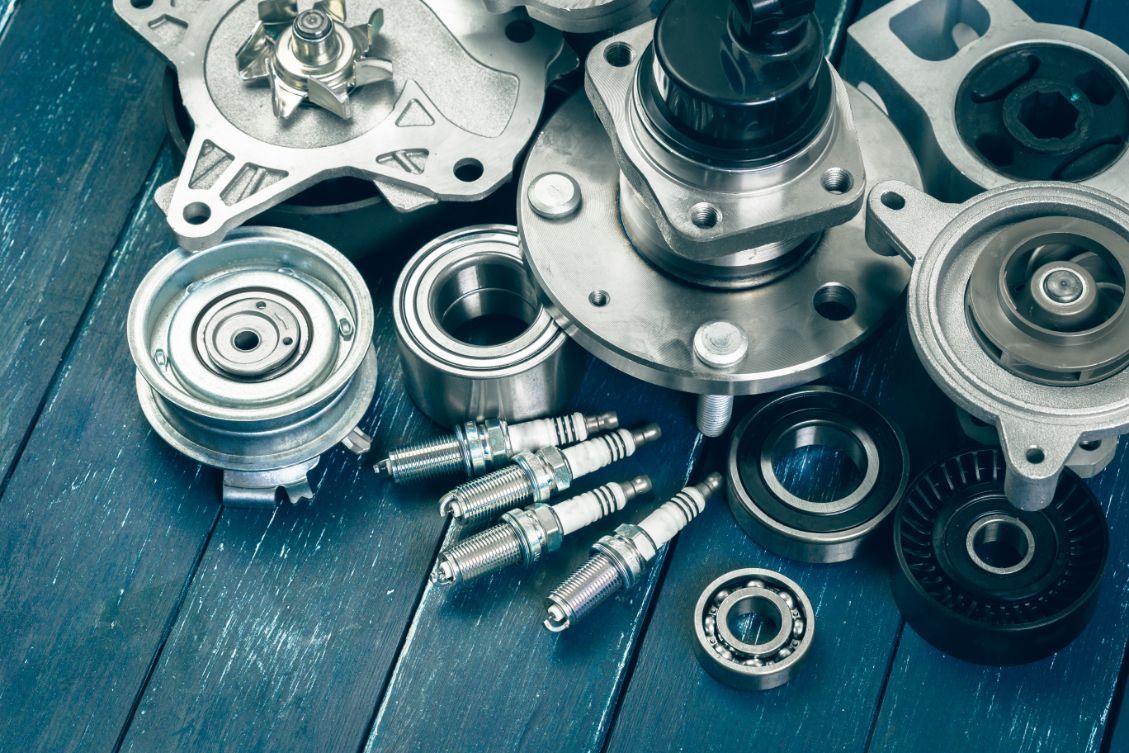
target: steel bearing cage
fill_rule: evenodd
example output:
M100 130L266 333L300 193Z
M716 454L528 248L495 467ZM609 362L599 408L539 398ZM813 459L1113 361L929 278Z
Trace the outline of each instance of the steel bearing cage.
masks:
M235 474L240 488L253 488L260 473L263 494L273 498L274 486L300 489L319 455L351 435L371 402L376 380L372 303L363 280L347 259L323 242L289 229L237 228L222 244L198 254L178 248L159 261L141 282L131 304L126 327L129 346L136 365L138 397L148 420L167 443L197 461ZM251 383L209 372L195 344L178 343L169 338L186 326L195 328L201 315L225 300L226 296L268 291L272 281L288 286L324 308L307 321L315 325L306 334L311 343L331 337L337 342L319 347L324 356L313 373L286 371ZM254 385L272 385L278 390L273 394ZM301 343L306 349L298 359L299 369L311 344ZM254 275L252 288L242 287ZM275 477L288 479L275 485Z
M1040 217L1076 217L1094 222L1120 237L1129 240L1129 204L1091 187L1064 183L1021 183L997 188L960 205L945 204L893 180L876 186L869 198L868 237L873 247L883 253L899 253L914 264L907 300L910 333L917 353L933 380L966 412L997 427L1008 466L1006 488L1008 497L1018 508L1039 509L1050 502L1060 474L1082 442L1114 443L1129 425L1129 369L1095 383L1066 387L1034 383L1009 372L986 353L977 340L966 311L965 294L975 263L986 242L999 230L1017 222Z
M964 661L993 665L1013 665L1039 660L1067 646L1086 627L1095 611L1108 554L1109 536L1105 516L1094 494L1072 473L1063 477L1053 506L1041 511L1017 511L1002 499L1004 465L999 450L983 449L956 454L923 471L912 483L894 521L895 568L891 582L895 602L909 625L931 645ZM1011 517L1027 529L1029 542L1034 545L1019 567L979 572L970 544L963 545L976 524L997 515ZM1085 579L1080 590L1060 582L1066 572ZM926 581L954 601L945 604L923 586ZM1073 527L1075 535L1087 535L1086 542L1066 541L1067 529ZM1050 609L1039 598L1044 595L1055 601L1053 613L1040 613ZM1024 602L1036 605L1026 610L1018 609Z
M731 571L715 579L703 590L694 607L694 651L702 667L717 680L740 690L768 690L789 682L807 659L815 635L815 613L810 599L798 584L780 573L761 568L746 568ZM749 645L732 635L725 623L729 612L741 601L762 600L771 604L779 614L779 627L776 635L759 644Z
M417 406L438 424L449 425L488 417L519 421L560 412L577 385L583 368L583 356L540 304L534 319L519 336L497 345L477 345L461 341L445 329L435 303L439 287L453 275L494 265L526 278L517 232L513 226L487 225L460 229L439 237L419 251L405 266L395 286L393 312L407 391ZM530 293L537 299L530 280ZM522 291L506 291L520 296Z
M574 66L575 59L559 32L537 25L530 39L505 42L507 25L522 18L519 14L497 15L446 0L352 0L349 13L366 19L377 6L385 9L391 35L394 24L439 36L446 51L463 58L451 64L476 64L484 74L501 78L508 101L508 113L500 123L477 123L484 136L449 119L427 90L440 85L438 77L423 84L397 74L395 97L366 92L354 98L357 113L351 122L310 108L295 119L310 118L299 138L295 129L258 137L239 127L213 98L208 68L230 63L234 72L234 45L230 61L212 46L222 24L237 24L242 31L237 45L257 22L253 1L181 4L173 0L157 0L140 9L128 0L114 0L115 12L177 68L183 102L195 125L180 178L160 189L157 198L180 244L195 251L215 244L232 228L322 180L333 177L350 176L375 180L386 200L403 212L444 200L473 201L486 197L511 176L515 159L535 130L544 100L546 84ZM271 119L269 90L249 91L242 93L248 113ZM409 66L426 67L408 47ZM471 180L461 170L469 166L481 172Z
M1010 0L973 0L973 12L958 14L957 3L946 3L954 29L958 20L980 36L942 59L930 60L916 54L894 30L894 20L930 0L893 0L849 27L841 70L847 79L875 97L908 139L921 165L930 194L949 201L962 201L980 191L1014 182L980 159L959 133L955 118L956 99L965 80L982 64L1005 51L1033 45L1059 46L1089 54L1129 91L1129 54L1100 36L1078 28L1035 22ZM1129 197L1129 151L1123 151L1112 165L1083 182L1120 197Z
M726 474L729 505L737 522L752 539L773 553L801 561L827 563L847 561L859 555L891 516L902 498L909 479L909 452L903 436L896 426L873 405L844 391L824 386L804 388L776 397L745 417L734 430L728 455ZM770 459L777 441L791 431L815 427L836 430L856 442L866 462L859 485L843 498L820 504L794 498L776 478Z

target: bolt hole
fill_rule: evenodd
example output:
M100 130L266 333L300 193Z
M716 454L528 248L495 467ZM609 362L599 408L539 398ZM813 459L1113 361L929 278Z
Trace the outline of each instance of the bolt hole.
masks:
M187 205L183 211L183 216L186 222L192 225L200 225L208 221L211 216L211 211L207 204L200 202L194 202Z
M292 345L294 341L292 337L286 337L282 339L282 344L286 346L288 346Z
M1043 463L1045 459L1045 453L1043 449L1034 445L1033 447L1028 448L1025 454L1026 460L1033 465L1037 465Z
M530 21L522 19L510 22L505 28L505 35L512 42L520 44L530 41L535 35L535 27Z
M715 227L721 219L720 211L714 206L705 202L694 205L690 210L690 217L692 222L697 228L704 229L709 229Z
M617 42L607 46L604 51L604 58L608 64L614 67L619 68L627 67L632 62L634 55L633 49L628 44L621 42Z
M840 168L831 168L824 173L821 179L821 183L825 191L834 194L843 194L851 190L854 184L854 180L852 174L847 170Z
M457 179L463 182L472 183L480 179L484 173L484 168L481 162L476 159L471 158L467 158L459 161L454 168L454 174Z
M848 287L839 283L827 283L817 290L813 299L813 304L817 313L824 318L833 321L841 321L850 318L855 312L857 308L857 302L854 292Z
M1098 450L1102 445L1102 440L1088 440L1079 443L1080 448L1085 451L1090 452Z
M899 211L905 208L906 203L904 198L901 194L891 191L887 191L882 194L880 198L881 203L886 207L894 211Z
M605 290L594 290L589 295L588 299L591 305L598 307L605 307L610 301L610 296Z
M131 6L136 9L146 9L151 7L153 0L130 0Z
M241 351L247 352L253 350L258 347L261 341L260 336L254 330L241 330L235 334L232 340L234 347Z
M255 304L256 309L261 310L265 309L267 305L264 301L260 301Z
M772 601L759 596L740 600L734 604L727 617L728 628L739 640L751 645L763 644L773 639L780 632L782 619L779 610Z

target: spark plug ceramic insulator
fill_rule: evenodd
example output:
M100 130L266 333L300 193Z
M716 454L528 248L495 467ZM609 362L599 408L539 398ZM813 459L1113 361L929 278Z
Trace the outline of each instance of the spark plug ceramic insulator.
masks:
M722 475L713 472L701 483L683 489L637 524L625 524L618 527L613 534L601 538L593 545L591 558L546 598L547 616L543 625L552 632L562 632L616 592L634 587L657 552L703 510L708 499L722 486Z
M500 419L467 422L454 428L450 436L410 445L390 452L387 458L374 464L376 473L386 473L394 482L403 483L459 475L473 478L498 467L518 452L570 445L587 440L593 434L618 428L618 419L614 411L597 415L573 414L510 424Z
M480 478L460 485L441 498L439 507L441 515L449 515L466 523L475 523L493 519L506 510L531 502L546 502L552 495L568 489L574 480L634 454L637 448L660 438L662 432L657 424L650 424L635 430L620 429L565 448L548 447L532 452L520 452L513 457L514 465L488 474Z
M559 549L564 537L619 510L638 495L648 493L652 487L649 477L642 475L626 483L612 482L553 505L538 503L522 509L515 509L503 514L501 523L441 551L431 578L437 585L458 585L519 563L528 567L546 554Z

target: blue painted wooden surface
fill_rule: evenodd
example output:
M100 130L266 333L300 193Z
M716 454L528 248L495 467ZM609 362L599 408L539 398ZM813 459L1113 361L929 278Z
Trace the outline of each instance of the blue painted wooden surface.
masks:
M8 345L0 359L0 382L7 386L0 430L0 751L423 751L852 750L1129 751L1129 715L1123 704L1129 624L1129 560L1123 544L1129 520L1129 451L1092 485L1109 512L1113 547L1097 616L1077 642L1051 659L1021 668L982 668L944 657L906 629L888 593L886 560L877 555L843 566L801 566L764 553L740 532L721 499L684 533L637 586L561 637L540 628L540 596L583 558L585 546L615 521L579 534L539 570L505 572L448 597L425 584L437 548L455 536L434 513L435 490L390 488L344 451L331 452L316 473L317 501L268 513L221 509L217 474L188 462L152 435L137 406L122 325L137 280L172 244L151 192L175 172L158 113L159 63L113 16L107 1L0 0L0 104L6 134L0 148L0 331ZM752 565L778 568L804 585L817 609L818 639L808 668L792 684L766 694L737 693L708 678L693 657L688 613L701 588L725 569ZM637 502L617 519L635 519L684 482L720 465L726 442L702 442L692 430L692 400L639 384L593 362L576 403L581 408L619 408L627 421L659 420L667 431L664 441L592 482L649 471L656 479L657 497ZM907 433L918 469L960 442L953 413L913 356L903 321L895 320L831 381L865 394L888 410ZM413 249L397 248L361 263L375 297L381 381L377 399L362 424L383 445L434 431L403 396L387 304L398 266ZM1083 25L1129 45L1129 11L1122 0L1023 0L1037 20ZM881 3L874 0L818 0L833 56L851 19ZM512 194L479 209L481 222L509 218Z

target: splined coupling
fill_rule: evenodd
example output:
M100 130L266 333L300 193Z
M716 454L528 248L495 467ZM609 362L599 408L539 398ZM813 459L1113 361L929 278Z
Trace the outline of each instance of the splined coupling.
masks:
M438 585L457 585L518 563L528 566L550 552L557 550L566 536L622 509L632 499L651 490L651 481L645 474L625 483L611 482L585 493L553 505L538 503L523 509L515 509L504 514L500 524L476 534L440 552L431 580Z
M1091 187L1065 183L1019 183L988 191L961 205L944 204L913 188L893 181L879 184L869 197L868 240L879 253L899 253L914 265L907 297L910 335L921 360L935 382L964 410L998 430L1008 469L1005 491L1013 504L1024 510L1039 510L1050 504L1064 466L1090 477L1112 458L1112 447L1129 424L1129 299L1125 292L1129 272L1129 203Z
M358 453L368 450L369 439L356 428L372 399L376 382L376 359L372 344L373 310L367 287L351 263L328 245L296 231L273 228L246 228L233 231L222 244L196 254L179 248L160 260L139 285L130 308L127 325L129 345L137 368L137 389L141 406L156 432L176 449L201 463L224 469L223 499L227 505L272 505L280 487L292 501L313 496L306 475L325 451L341 441Z
M637 524L625 524L617 527L613 534L602 537L593 545L590 559L565 581L550 592L546 599L546 618L543 625L552 632L562 632L616 592L632 588L660 549L703 510L708 500L722 486L723 478L719 473L712 473L701 483L684 488Z
M540 450L520 452L514 456L514 465L458 486L439 500L440 515L448 515L467 524L473 524L493 519L505 511L529 502L544 502L553 495L567 489L576 479L634 454L637 448L661 438L661 428L656 424L649 424L637 430L620 429L565 448L549 447Z
M388 457L373 466L377 473L387 473L397 484L462 474L472 478L503 464L518 452L541 449L549 446L562 447L586 440L589 435L618 428L618 418L614 412L588 416L579 413L512 424L500 419L488 419L484 421L469 421L455 428L451 436L420 443L390 452Z

